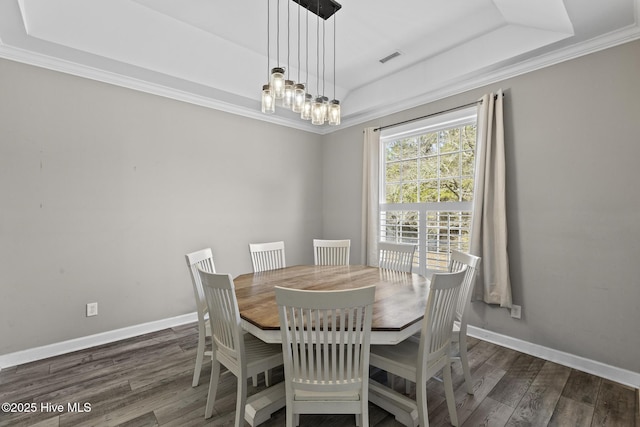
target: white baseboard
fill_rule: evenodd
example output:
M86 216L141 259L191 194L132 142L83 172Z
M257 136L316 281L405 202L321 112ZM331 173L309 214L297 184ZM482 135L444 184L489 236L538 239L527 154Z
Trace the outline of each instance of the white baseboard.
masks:
M469 325L467 331L468 335L483 340L527 354L572 368L631 387L636 389L640 389L640 373L634 372L557 350L507 336L484 329Z
M5 368L96 346L180 325L198 321L196 312L188 314L132 326L88 336L7 354L0 356L0 370ZM630 371L525 341L469 325L468 334L473 337L480 339L527 354L547 360L604 378L640 390L640 373Z
M197 321L197 312L187 314L114 330L43 346L7 354L0 356L0 370L8 367L22 364L92 347L109 343L180 325Z

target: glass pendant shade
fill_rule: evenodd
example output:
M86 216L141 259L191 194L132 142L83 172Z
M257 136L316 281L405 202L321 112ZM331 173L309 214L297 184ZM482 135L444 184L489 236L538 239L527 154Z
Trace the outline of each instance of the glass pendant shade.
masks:
M324 103L322 97L317 96L311 106L311 119L313 125L320 125L324 124Z
M270 85L263 85L262 92L262 112L268 114L275 113L275 99L272 92Z
M297 113L301 113L304 105L305 97L305 88L304 84L299 83L294 86L294 93L292 107L292 111Z
M283 98L283 107L286 108L291 108L293 104L294 92L294 82L291 80L285 80L285 90Z
M285 86L284 69L280 67L276 67L271 70L270 86L274 96L277 99L283 99L285 91Z
M301 112L301 119L306 120L311 120L311 114L313 101L312 99L312 95L308 93L305 94L305 99Z
M322 96L322 107L323 123L327 121L328 119L328 113L329 101L327 97L326 96Z
M330 101L328 109L328 125L340 125L340 118L341 114L340 107L340 101L334 99L334 100Z

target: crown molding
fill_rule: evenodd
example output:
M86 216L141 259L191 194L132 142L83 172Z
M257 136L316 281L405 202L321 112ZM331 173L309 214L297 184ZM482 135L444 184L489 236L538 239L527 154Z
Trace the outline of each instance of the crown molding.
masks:
M152 82L97 68L6 45L0 43L0 57L27 64L98 81L167 98L221 111L282 126L322 135L328 134L344 128L349 127L432 102L563 62L639 39L640 35L640 27L637 23L625 28L525 60L495 69L491 69L459 79L440 89L431 91L387 107L374 109L343 118L340 127L314 126L295 117L284 117L278 114L266 115L260 111L258 101L245 100L244 104L251 103L255 105L239 105L161 84Z
M342 120L341 126L347 127L378 119L386 116L433 102L471 90L551 66L620 45L640 39L640 26L635 24L613 32L600 36L519 62L493 70L487 70L453 82L446 87L420 95L411 99L400 102L383 109L372 110Z
M117 73L100 69L34 52L0 44L0 57L18 62L101 82L138 91L229 113L309 132L321 133L312 128L310 124L274 115L266 115L261 112L257 100L255 108L238 105L160 84L143 80Z

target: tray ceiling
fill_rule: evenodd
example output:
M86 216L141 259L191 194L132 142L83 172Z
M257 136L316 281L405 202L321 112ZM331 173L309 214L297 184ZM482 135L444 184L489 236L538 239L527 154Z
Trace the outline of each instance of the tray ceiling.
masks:
M639 38L638 15L640 0L608 0L604 2L577 0L485 0L463 1L439 0L407 0L392 3L380 0L341 0L342 8L335 14L337 39L335 74L335 95L342 103L343 127L424 103L604 48ZM275 45L272 34L270 57L267 61L267 0L93 0L3 0L0 4L0 56L11 59L314 132L325 133L337 129L329 126L315 127L278 107L275 115L265 116L260 113L260 89L267 79L268 68L276 65ZM280 65L287 66L293 80L311 82L307 85L322 92L322 63L316 64L316 16L309 13L309 68L305 64L306 16L302 14L302 35L301 64L298 68L297 31L297 5L283 0L280 4ZM334 22L331 18L327 23L327 54L325 58L324 93L333 98L334 84L332 36ZM287 7L290 3L291 16L290 53L287 61L286 37ZM275 28L275 0L271 0L271 29ZM379 60L395 52L400 54L384 64ZM315 69L321 69L319 80Z

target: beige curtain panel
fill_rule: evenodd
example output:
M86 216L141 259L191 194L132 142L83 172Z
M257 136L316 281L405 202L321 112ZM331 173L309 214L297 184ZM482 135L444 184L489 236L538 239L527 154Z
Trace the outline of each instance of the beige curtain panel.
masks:
M373 127L364 129L363 164L362 199L362 206L361 255L364 265L377 266L378 262L378 256L377 243L379 239L378 232L379 192L380 132L376 132Z
M507 249L507 234L505 180L504 131L503 120L503 93L500 89L496 94L490 93L483 96L477 119L476 176L474 194L470 252L482 258L481 266L477 279L475 291L475 299L509 308L512 304L512 298Z

